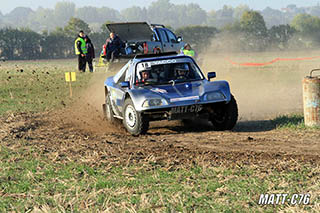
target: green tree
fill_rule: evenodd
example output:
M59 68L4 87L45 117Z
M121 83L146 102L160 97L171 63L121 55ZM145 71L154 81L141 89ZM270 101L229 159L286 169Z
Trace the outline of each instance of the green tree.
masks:
M205 23L207 19L207 13L197 4L189 4L187 5L175 5L172 12L172 13L177 15L176 20L177 22L175 26L174 24L175 27L180 26L191 26L200 25Z
M253 35L259 37L265 37L267 34L267 30L266 25L264 19L260 13L255 11L247 11L243 13L243 14L240 21L241 29L245 32L251 35Z
M142 8L135 6L128 8L121 11L121 15L124 19L126 21L146 21L147 19L147 12L146 8Z
M38 34L28 29L19 29L6 28L0 30L0 57L4 57L11 60L18 59L36 59L40 57L40 53L41 49L40 45L41 35Z
M0 28L2 28L3 22L3 15L0 10Z
M122 21L122 16L121 18L120 12L114 9L106 7L102 7L97 9L98 11L97 18L98 16L101 24L106 21L108 20L113 22L117 22Z
M260 51L265 49L266 47L268 37L266 24L262 16L259 12L253 11L247 11L243 13L243 14L240 21L240 27L245 36L245 39L248 45L247 48L252 50L256 50Z
M227 25L228 25L232 24L235 20L233 16L234 16L234 9L230 6L224 5L222 9L217 11L216 14L216 27L221 28Z
M266 26L269 28L273 27L271 26L283 25L287 24L287 20L284 13L278 10L267 7L261 13L266 23Z
M45 30L50 31L54 30L57 26L57 25L55 21L54 10L52 9L47 9L40 7L35 11L35 12L28 17L28 26L33 30L38 32L43 31Z
M64 28L64 30L63 30L66 36L67 35L69 37L73 37L73 38L77 36L80 30L82 30L86 33L84 34L89 34L91 33L91 29L90 29L88 24L82 20L77 18L71 18L67 24Z
M241 4L235 8L233 14L233 18L237 19L235 20L240 20L244 12L249 11L250 11L250 10L249 6L244 4Z
M28 17L32 15L35 12L31 9L26 7L17 7L10 12L10 13L5 16L6 22L7 22L13 26L16 27L25 27L27 24Z
M218 32L218 31L215 27L201 26L188 26L186 27L179 28L176 30L176 34L183 37L185 42L190 43L193 47L195 49L198 51L207 46L207 45L210 41Z
M210 26L216 27L217 25L217 15L215 10L212 10L208 12L207 15L207 19L206 23L209 27Z
M291 38L292 38L296 31L294 28L289 25L279 25L277 26L273 26L269 31L269 40L272 46L276 47L280 49L284 49L288 47L288 43Z
M295 16L291 23L291 26L295 28L296 30L304 35L315 36L319 33L320 27L320 18L307 14L300 14L296 16Z
M63 1L59 2L57 2L55 6L54 13L55 21L57 24L57 26L65 26L70 18L75 16L75 4L71 2Z
M98 12L98 9L96 7L88 6L84 6L86 7L78 8L76 11L75 17L76 17L88 23L100 22L99 21L99 16L97 16Z
M167 25L176 26L177 23L175 22L174 24L174 20L177 16L173 13L172 13L174 6L174 5L170 3L170 0L159 0L151 3L151 4L148 8L148 20L153 23L159 23ZM157 14L156 16L154 15Z

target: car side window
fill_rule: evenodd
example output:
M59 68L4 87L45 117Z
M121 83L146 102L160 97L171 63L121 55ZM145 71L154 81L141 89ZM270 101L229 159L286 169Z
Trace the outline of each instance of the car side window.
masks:
M126 73L131 62L129 61L114 77L114 79L113 77L115 83L118 84L121 82L123 82L125 79Z
M126 72L124 72L119 79L117 83L117 84L121 84L120 83L125 81Z
M162 41L165 42L169 42L169 41L165 32L163 29L158 29L158 31L160 35Z
M171 31L167 30L166 30L169 40L171 43L177 43L177 38L176 37Z

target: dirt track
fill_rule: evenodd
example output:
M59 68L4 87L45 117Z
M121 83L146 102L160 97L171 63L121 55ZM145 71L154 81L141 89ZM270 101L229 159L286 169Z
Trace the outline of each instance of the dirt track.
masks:
M174 166L190 166L194 164L217 165L221 164L238 166L247 165L257 165L261 166L270 165L275 168L283 169L283 167L288 167L288 162L298 163L303 162L320 165L319 131L313 130L304 131L282 130L274 130L272 124L268 121L240 122L233 132L216 132L210 131L210 126L205 124L197 125L197 129L188 129L176 122L158 122L152 125L148 134L144 136L134 137L127 134L122 127L116 128L107 133L92 132L72 123L64 122L54 113L12 115L1 119L2 132L0 134L0 139L10 147L14 148L22 146L36 146L39 151L37 154L46 156L53 161L63 162L68 161L79 161L90 165L103 166L116 164L145 163L151 163L170 168ZM23 139L26 144L15 143L16 139ZM100 125L109 126L105 121L101 121Z

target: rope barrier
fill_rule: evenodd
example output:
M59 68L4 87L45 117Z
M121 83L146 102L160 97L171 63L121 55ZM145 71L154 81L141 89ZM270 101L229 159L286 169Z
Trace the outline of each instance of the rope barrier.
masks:
M264 66L272 64L278 61L293 61L310 60L320 58L320 56L315 56L313 57L296 58L276 58L268 62L260 63L253 63L249 62L243 63L239 63L235 62L228 58L226 60L230 62L230 63L234 65L245 66Z

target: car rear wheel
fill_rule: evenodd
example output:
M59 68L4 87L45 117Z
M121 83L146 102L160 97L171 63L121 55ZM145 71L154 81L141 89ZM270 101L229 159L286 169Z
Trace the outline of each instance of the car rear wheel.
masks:
M132 133L131 134L136 136L141 134L145 134L147 131L149 127L149 121L147 116L137 111L136 110L131 99L126 99L124 104L123 115L123 123L128 132Z
M225 104L220 104L216 105L213 109L213 113L210 114L210 118L209 119L213 125L214 130L218 131L229 130L233 129L236 124L238 117L238 109L237 104L235 99L232 95L229 103Z

